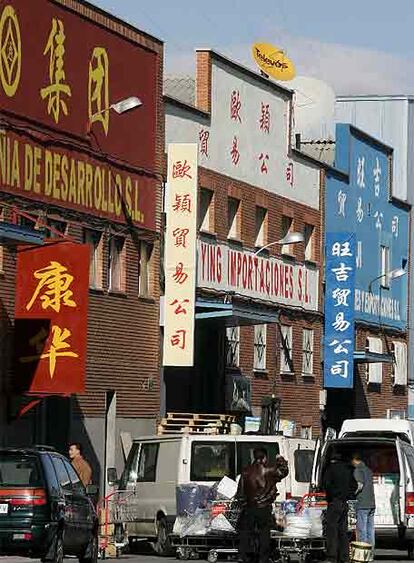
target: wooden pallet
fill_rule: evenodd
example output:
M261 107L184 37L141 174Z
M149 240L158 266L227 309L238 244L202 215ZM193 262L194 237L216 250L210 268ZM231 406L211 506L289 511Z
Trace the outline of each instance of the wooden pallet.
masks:
M230 424L234 422L235 417L231 415L219 414L168 413L167 413L167 416L162 419L158 429L158 434L200 433L211 434L224 434L229 432L230 428Z

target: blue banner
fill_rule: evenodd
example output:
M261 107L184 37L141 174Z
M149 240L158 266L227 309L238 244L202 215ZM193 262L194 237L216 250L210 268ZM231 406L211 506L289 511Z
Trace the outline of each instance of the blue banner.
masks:
M336 233L328 232L326 236L325 323L324 348L324 388L353 388L354 321L354 314L356 251L355 233Z

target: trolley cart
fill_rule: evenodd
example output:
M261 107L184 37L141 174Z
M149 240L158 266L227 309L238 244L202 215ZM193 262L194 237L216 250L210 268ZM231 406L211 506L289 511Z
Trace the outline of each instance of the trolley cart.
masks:
M119 557L121 550L126 544L123 528L123 523L135 521L137 514L137 507L138 499L134 491L119 490L109 494L101 499L98 504L99 526L99 551L101 559L105 559L108 553L114 556Z
M272 532L272 543L274 547L275 560L277 560L283 563L289 563L292 556L296 556L301 563L305 563L312 561L323 560L326 548L326 543L324 538L293 538L282 535L278 532Z

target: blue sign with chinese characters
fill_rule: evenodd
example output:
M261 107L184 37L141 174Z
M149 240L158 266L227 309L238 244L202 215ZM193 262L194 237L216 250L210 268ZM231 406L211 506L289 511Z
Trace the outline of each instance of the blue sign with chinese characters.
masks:
M324 388L353 388L354 320L355 274L355 233L334 233L328 232L326 238L325 314L324 350Z
M353 127L345 124L338 124L336 128L336 147L335 166L337 173L332 170L327 172L325 230L329 233L351 232L355 234L355 278L354 317L356 321L404 330L407 328L407 274L394 279L390 273L407 267L409 242L409 209L404 203L391 198L392 149Z

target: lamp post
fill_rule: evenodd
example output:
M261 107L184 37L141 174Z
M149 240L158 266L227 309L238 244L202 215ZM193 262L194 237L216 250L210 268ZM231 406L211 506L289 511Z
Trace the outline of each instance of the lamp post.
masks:
M304 237L303 233L297 232L288 233L288 234L280 240L271 242L257 250L254 254L255 257L260 254L264 250L274 245L283 245L294 244L304 242Z
M389 280L396 279L397 279L407 274L407 272L404 267L403 269L402 267L390 271L380 275L376 277L369 283L368 290L371 295L372 293L372 287L375 282L380 280L383 278L388 278Z
M119 101L93 114L89 119L87 129L89 133L94 118L111 110L113 110L118 114L122 114L139 107L143 106L141 99L135 96L130 96Z

